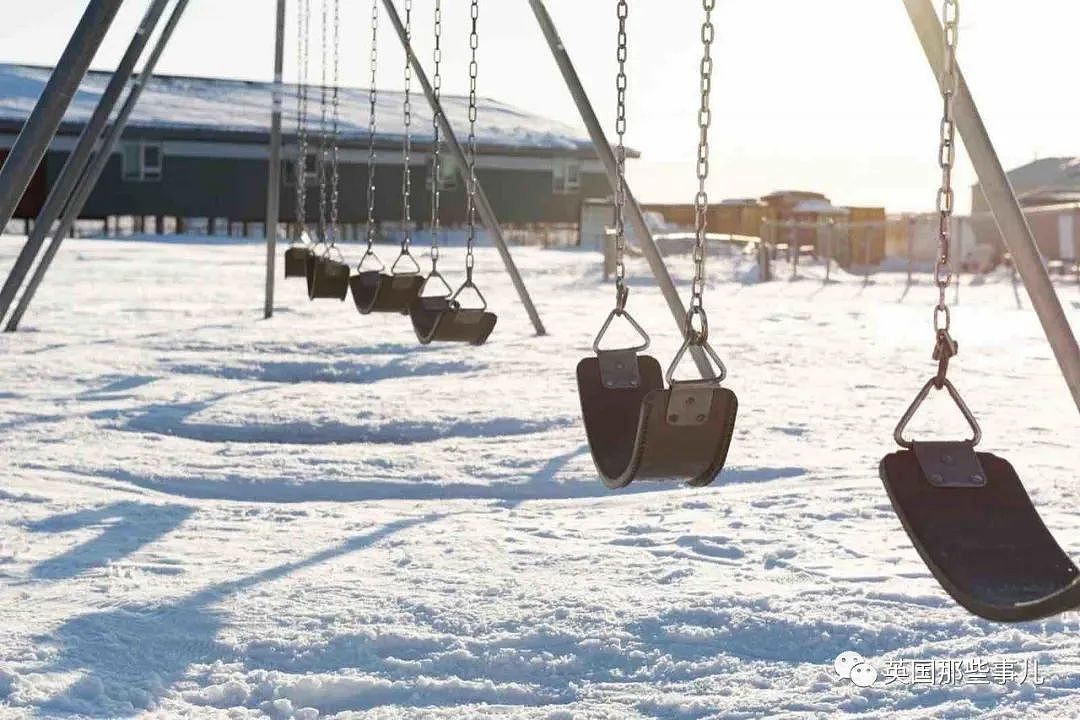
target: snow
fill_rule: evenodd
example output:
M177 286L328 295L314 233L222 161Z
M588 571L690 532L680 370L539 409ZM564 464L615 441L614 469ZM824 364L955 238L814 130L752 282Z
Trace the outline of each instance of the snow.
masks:
M269 132L272 83L169 76L154 76L144 89L127 125L132 128L164 128L199 131L228 131L265 134ZM491 99L480 98L476 134L481 145L508 148L535 148L569 150L593 150L584 129L572 127L551 119L540 117ZM0 120L25 121L48 80L51 71L47 68L0 63ZM344 140L365 140L368 136L369 98L368 89L340 88L341 136ZM64 118L69 123L86 123L111 77L108 72L92 71L85 76ZM380 90L376 110L379 137L391 140L404 136L403 92ZM412 137L419 143L431 142L433 116L419 91L412 92ZM441 100L448 119L459 130L468 126L468 106L466 96L443 95ZM284 85L283 128L288 134L296 131L296 86ZM311 88L309 103L311 129L317 130L319 119L319 88Z
M925 274L908 290L902 272L863 278L801 264L803 279L754 284L747 260L712 257L707 298L714 340L740 399L740 417L727 468L707 489L644 483L611 493L594 476L578 414L573 372L613 299L596 252L514 248L551 335L535 338L492 249L479 249L477 278L501 319L488 346L418 346L403 317L360 317L350 303L309 303L300 281L280 281L275 318L261 320L263 249L257 242L224 244L176 237L173 242L71 240L64 247L22 332L0 336L0 454L6 466L0 496L0 717L389 718L568 718L1076 717L1080 644L1076 613L1010 627L982 621L957 608L930 577L893 514L875 470L899 415L930 372L932 286ZM984 448L1009 456L1063 547L1080 555L1075 443L1080 423L1028 302L1003 273L962 287L953 322L961 349L952 377L984 424ZM852 649L882 669L888 661L982 657L1038 660L1045 683L855 686L833 673L833 658ZM652 334L654 355L666 364L679 340L661 298L632 258L630 309ZM912 432L966 430L944 400L936 396ZM1064 280L1059 288L1074 325L1080 324L1080 290ZM671 256L672 273L685 290L692 270L688 257ZM10 267L20 238L0 238L0 271ZM447 249L440 267L458 277L460 249Z

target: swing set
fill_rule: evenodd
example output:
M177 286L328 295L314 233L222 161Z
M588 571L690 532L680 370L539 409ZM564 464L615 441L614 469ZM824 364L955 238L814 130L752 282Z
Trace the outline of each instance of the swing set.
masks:
M929 0L903 0L940 88L943 106L939 144L937 300L933 308L935 374L921 387L892 434L900 449L883 457L878 471L890 501L912 543L938 582L961 606L984 618L1005 622L1033 620L1080 607L1080 571L1046 528L1013 467L1002 457L974 450L983 436L978 421L948 376L950 361L959 354L945 292L951 282L950 233L957 132L963 137L985 195L1078 407L1080 403L1080 351L957 62L960 0L943 0L940 22ZM593 343L594 354L577 363L577 382L585 431L598 475L610 489L623 488L636 479L681 481L697 488L712 483L722 471L734 431L739 400L723 384L728 370L711 343L705 300L706 214L715 0L702 0L699 129L696 169L694 268L688 307L684 307L625 178L628 0L617 0L616 148L611 147L542 0L528 0L603 164L615 197L615 301ZM310 0L298 0L297 201L301 234L284 253L285 277L305 278L309 299L344 299L350 292L360 315L408 315L419 342L452 341L480 345L487 341L497 323L474 279L477 214L490 232L538 335L545 334L476 175L478 0L470 0L469 127L467 150L458 142L441 106L441 0L435 0L434 84L429 81L411 46L411 0L405 0L404 22L392 0L381 0L406 53L404 106L402 239L397 259L387 268L375 254L376 220L374 211L378 0L373 0L368 167L367 247L353 271L338 248L338 0L323 0L320 105L316 162L319 216L310 238L305 216L310 113L307 76ZM61 226L21 301L22 311L93 186L187 0L180 0L96 155L110 113L167 1L154 1L109 87L66 163L35 227L50 228L58 217ZM433 164L437 179L444 141L466 183L465 280L455 291L440 272L439 183L432 181L430 271L425 275L411 251L411 83L414 72L434 113ZM6 224L122 0L93 0L0 173L0 227ZM629 313L624 257L629 223L683 337L666 371L648 354L649 334ZM280 141L280 91L285 0L279 0L268 209L267 316L272 312ZM934 390L946 392L970 426L972 437L960 440L908 439L904 430ZM45 241L44 231L29 237L0 293L1 319ZM617 320L639 334L639 343L626 347L604 347L603 339ZM677 369L687 354L694 360L700 378L676 380ZM327 30L332 15L332 58L327 57ZM467 293L475 298L468 306L460 299Z
M326 53L323 49L322 97L316 170L319 184L319 215L314 242L308 240L304 212L306 200L304 183L297 182L297 203L301 236L284 254L285 277L305 277L310 299L344 299L349 292L360 315L380 313L408 315L420 344L436 341L484 345L494 329L498 317L487 310L487 301L474 280L478 180L476 170L476 145L479 0L471 0L469 43L470 48L466 180L466 216L468 225L464 281L455 291L438 269L441 196L438 178L441 165L441 126L445 121L441 106L441 0L434 2L434 82L430 89L434 99L430 270L426 277L411 250L413 220L411 212L412 184L410 165L412 150L411 86L413 73L412 57L407 57L404 70L404 135L402 145L402 238L398 255L388 268L373 249L378 229L375 215L377 104L377 55L379 0L372 1L368 144L366 248L352 275L336 244L338 189L338 0L331 0L334 7L332 117L328 136L326 125ZM301 77L298 87L298 162L306 162L308 84L306 78L310 0L299 0L298 49ZM409 43L412 35L412 0L405 0L404 23L394 13L391 17ZM325 47L328 0L323 0L323 39ZM462 303L465 291L471 291L475 303L468 305ZM326 193L330 193L330 218L326 220ZM442 294L427 294L428 287L442 287ZM330 180L326 179L327 156L329 152Z

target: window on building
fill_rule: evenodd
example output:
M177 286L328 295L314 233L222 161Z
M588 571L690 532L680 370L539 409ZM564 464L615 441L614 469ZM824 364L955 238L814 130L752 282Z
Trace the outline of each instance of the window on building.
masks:
M569 160L561 159L555 161L553 168L553 192L556 194L577 194L580 190L580 163L576 160Z
M122 147L122 172L124 181L141 182L155 182L161 179L163 171L163 151L160 143L139 141L124 143Z
M440 191L455 190L458 186L458 182L459 178L456 166L452 158L447 157L445 154L440 154L438 181ZM428 186L430 190L430 179L432 174L429 168L428 179Z
M306 185L310 186L317 185L318 179L316 155L310 154L305 157L305 177ZM298 161L294 159L283 160L283 174L286 186L295 186L297 174Z

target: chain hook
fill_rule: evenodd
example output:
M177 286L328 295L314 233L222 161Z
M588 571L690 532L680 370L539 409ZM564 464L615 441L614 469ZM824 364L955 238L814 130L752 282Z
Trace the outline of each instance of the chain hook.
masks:
M947 371L950 359L958 353L958 343L951 338L947 328L937 329L937 338L932 358L938 361L938 370L934 380L934 387L939 390L943 388L946 378Z
M708 317L702 305L692 305L687 314L684 329L684 339L689 345L698 346L704 346L708 343L709 328ZM699 318L699 327L694 328L694 318Z
M621 315L625 313L629 292L628 288L623 284L617 284L616 297L616 302L615 309L616 313Z

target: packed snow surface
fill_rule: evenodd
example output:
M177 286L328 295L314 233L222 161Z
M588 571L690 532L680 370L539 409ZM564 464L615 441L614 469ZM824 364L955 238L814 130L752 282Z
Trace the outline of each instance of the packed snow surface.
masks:
M261 320L264 250L258 243L170 243L73 239L63 249L21 333L0 336L0 609L0 717L393 718L878 718L1077 717L1080 638L1076 613L1012 627L981 621L952 604L912 549L876 475L899 414L932 371L931 286L925 274L909 289L904 273L862 277L806 266L801 279L752 284L752 267L738 256L712 258L707 298L713 341L728 365L741 410L726 470L706 489L645 482L611 493L595 478L579 417L573 371L614 299L594 252L518 248L515 255L551 334L535 337L493 250L480 250L477 277L501 319L488 346L418 346L405 317L358 316L350 302L308 302L301 281L278 281L277 312ZM1013 461L1062 546L1080 556L1080 511L1076 467L1080 422L1027 299L1004 272L973 284L966 276L953 320L961 351L951 375L984 425L984 447ZM933 660L1039 663L1040 677L985 683L885 681L886 667ZM677 348L678 333L641 260L633 259L630 309L652 334L652 351L664 365ZM958 438L967 428L937 394L912 431ZM842 651L858 652L880 676L865 689L837 676L832 662ZM1062 281L1059 289L1074 325L1080 325L1080 288ZM692 269L686 256L672 256L671 269L684 291ZM0 238L0 270L10 266L19 239ZM447 248L440 268L456 269L461 250Z

